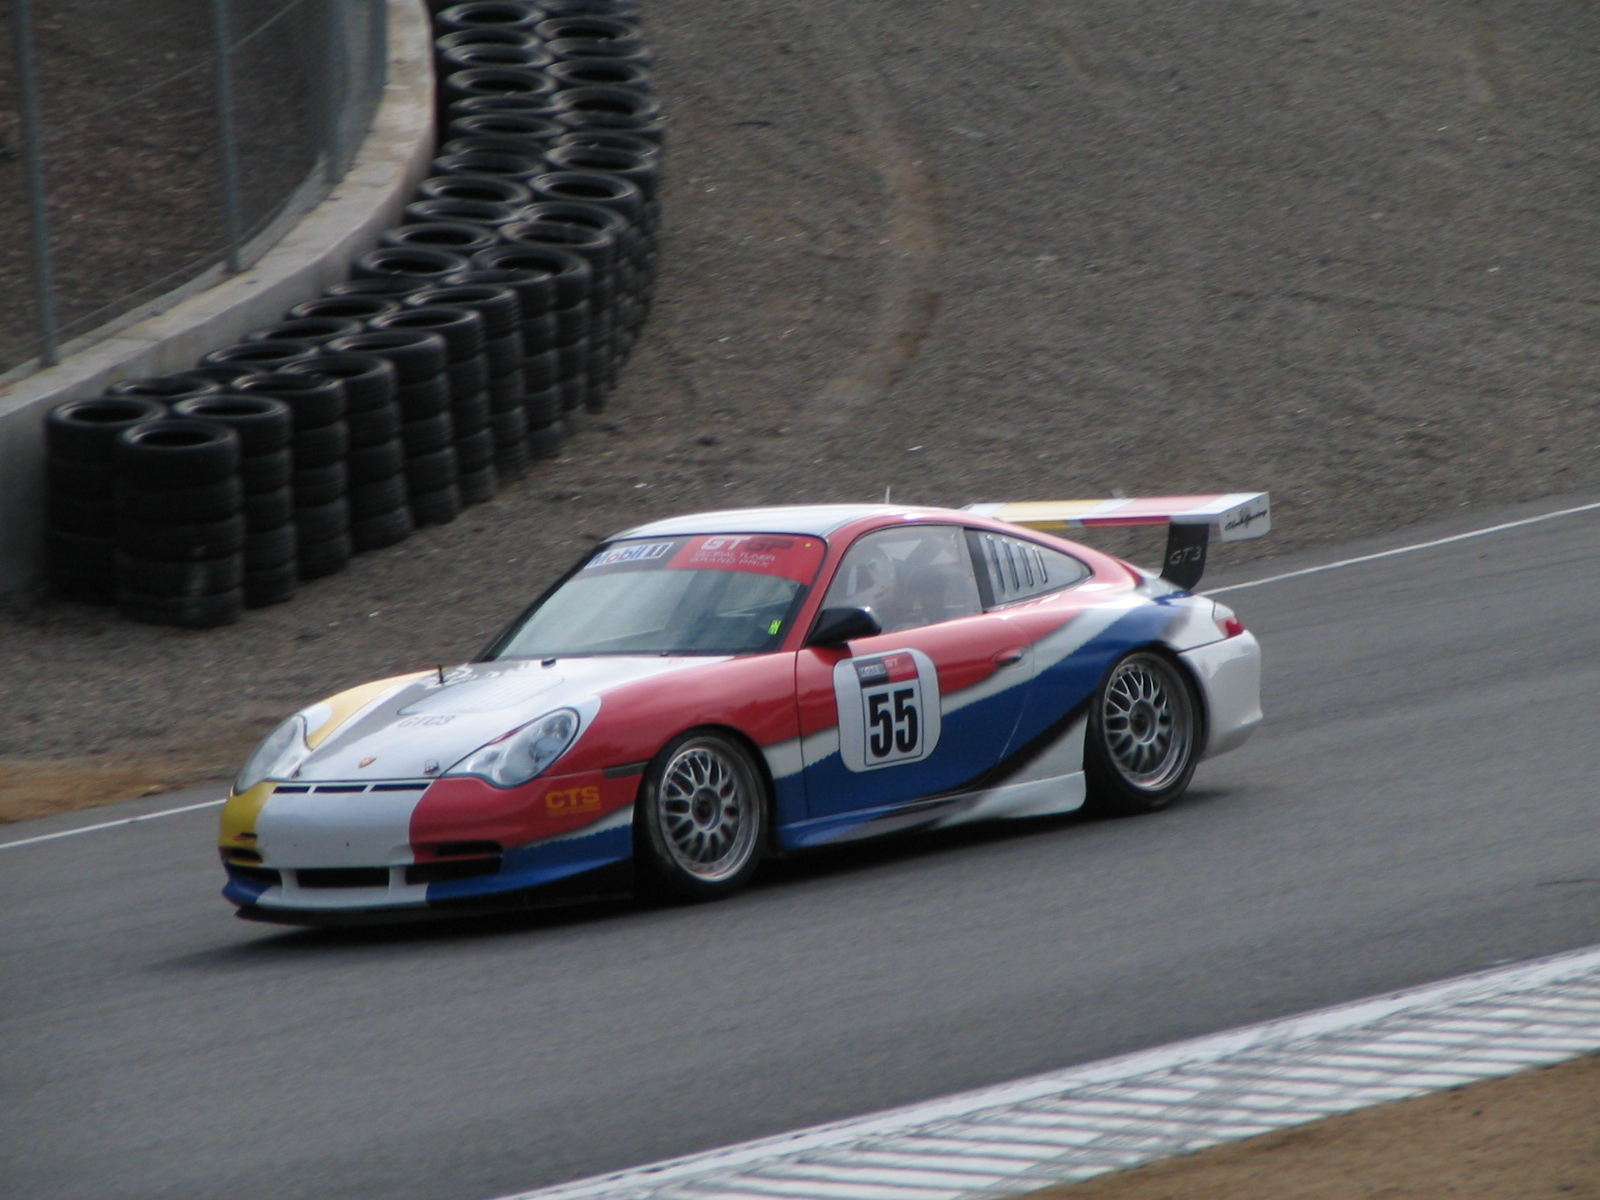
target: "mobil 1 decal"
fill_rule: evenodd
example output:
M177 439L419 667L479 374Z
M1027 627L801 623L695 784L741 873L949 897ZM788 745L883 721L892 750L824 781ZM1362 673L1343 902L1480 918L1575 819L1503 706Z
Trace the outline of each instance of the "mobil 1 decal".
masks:
M924 652L914 649L902 649L839 661L834 668L834 685L839 717L840 752L843 763L850 771L861 772L920 761L934 752L941 730L939 681L935 665Z

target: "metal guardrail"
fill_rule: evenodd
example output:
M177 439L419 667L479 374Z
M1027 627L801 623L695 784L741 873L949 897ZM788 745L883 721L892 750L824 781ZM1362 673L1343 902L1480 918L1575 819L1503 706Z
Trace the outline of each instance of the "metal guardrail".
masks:
M285 226L323 198L347 170L364 137L385 85L387 30L383 0L57 0L0 0L0 63L15 62L15 72L0 75L0 376L32 360L51 366L74 341L145 315L161 297L198 279L241 270L265 252Z

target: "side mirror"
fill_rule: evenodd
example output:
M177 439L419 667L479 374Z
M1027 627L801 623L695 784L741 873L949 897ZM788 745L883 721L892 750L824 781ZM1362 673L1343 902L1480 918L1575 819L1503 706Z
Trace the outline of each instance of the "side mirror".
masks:
M836 607L822 610L806 643L807 646L837 646L858 638L874 636L882 632L881 626L869 609L854 607Z

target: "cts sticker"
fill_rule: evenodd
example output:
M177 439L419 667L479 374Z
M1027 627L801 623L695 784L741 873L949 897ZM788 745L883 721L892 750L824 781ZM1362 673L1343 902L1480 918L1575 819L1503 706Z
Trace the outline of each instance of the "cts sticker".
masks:
M940 700L937 670L926 654L912 648L867 657L842 660L834 669L835 696L838 707L841 757L848 770L859 772L919 761L933 753L941 733Z
M567 815L599 810L601 802L600 790L596 785L551 791L545 795L546 810L552 815Z

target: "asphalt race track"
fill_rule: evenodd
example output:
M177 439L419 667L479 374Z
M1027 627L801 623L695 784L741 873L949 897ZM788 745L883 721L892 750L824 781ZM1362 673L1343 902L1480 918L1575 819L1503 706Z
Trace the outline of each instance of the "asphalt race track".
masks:
M1600 940L1600 858L1596 802L1600 514L1587 513L1228 595L1266 646L1268 723L1248 748L1202 768L1191 800L1160 817L1093 823L1071 819L930 837L776 865L752 891L719 906L648 912L621 901L533 919L362 936L289 932L235 921L218 895L213 809L0 850L0 1192L37 1199L251 1195L473 1200L981 1085ZM1569 497L1275 562L1224 584L1582 502ZM196 791L5 828L4 842L206 799Z

